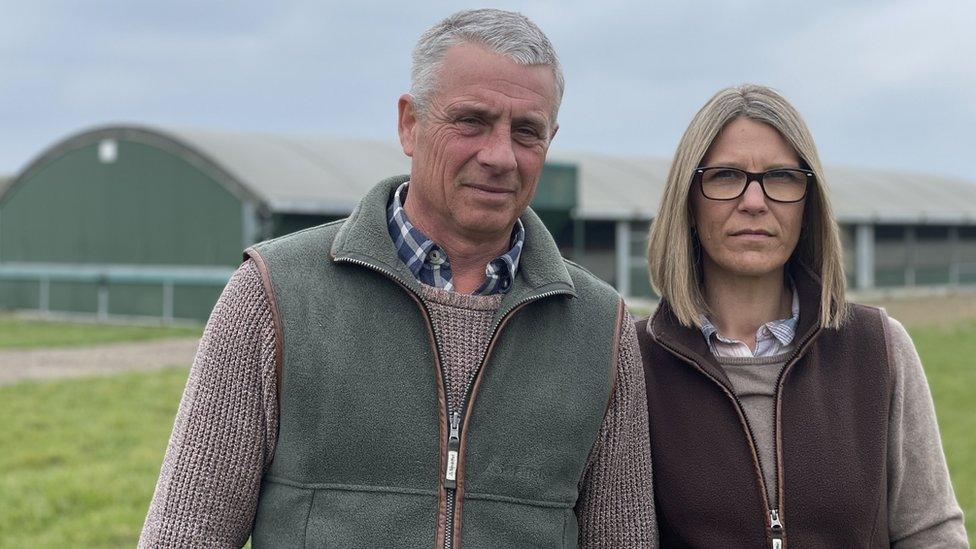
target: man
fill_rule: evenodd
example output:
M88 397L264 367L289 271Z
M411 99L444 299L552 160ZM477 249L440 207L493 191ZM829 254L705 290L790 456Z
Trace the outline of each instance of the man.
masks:
M141 540L141 546L241 546L250 534L254 546L405 547L650 547L656 545L643 379L634 330L615 291L563 258L539 219L528 208L553 135L563 86L559 63L546 36L524 16L493 9L458 12L423 34L415 50L411 92L399 99L399 133L404 152L412 158L411 175L385 180L373 189L349 218L251 247L214 309L191 372Z

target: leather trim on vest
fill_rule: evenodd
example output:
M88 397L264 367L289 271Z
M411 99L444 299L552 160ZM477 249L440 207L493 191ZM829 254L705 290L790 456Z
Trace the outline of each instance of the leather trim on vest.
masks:
M276 403L280 414L281 407L280 402L281 398L283 361L283 352L284 346L282 322L276 295L265 260L255 248L249 246L244 253L245 259L250 258L254 261L260 276L271 309L275 338L275 369Z
M617 318L612 347L612 357L610 367L610 390L605 409L604 418L609 413L610 407L613 401L617 382L617 370L620 354L620 346L625 316L627 316L625 303L622 297L619 302Z
M887 360L886 377L886 387L888 394L889 410L891 409L895 395L894 381L891 369L895 361L891 339L889 323L889 317L885 308L879 306L878 313L881 319L882 335L886 351ZM880 522L878 519L880 514L886 511L887 506L883 506L879 503L874 522L874 528L869 539L873 540L878 533L877 528ZM884 464L884 474L886 478L888 474L887 460Z

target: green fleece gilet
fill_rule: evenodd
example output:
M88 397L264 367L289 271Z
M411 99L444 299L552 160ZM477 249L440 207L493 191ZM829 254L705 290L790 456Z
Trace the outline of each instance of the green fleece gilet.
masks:
M370 192L349 218L256 245L246 253L256 261L271 290L282 337L280 419L274 459L264 478L252 538L254 547L432 547L443 523L447 422L436 344L432 340L428 311L419 296L419 283L397 256L386 226L386 207L390 194L405 177L384 180ZM530 210L522 216L527 238L513 288L505 295L494 322L501 327L467 411L458 476L460 542L465 549L511 547L577 547L578 527L574 511L579 483L602 422L612 390L619 327L620 297L608 286L561 256L541 221Z

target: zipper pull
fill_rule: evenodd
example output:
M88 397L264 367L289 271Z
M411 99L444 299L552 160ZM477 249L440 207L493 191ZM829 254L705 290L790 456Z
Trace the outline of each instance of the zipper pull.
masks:
M782 549L784 545L783 542L784 529L780 519L778 509L771 509L769 514L770 518L770 526L772 542L772 549Z
M459 442L460 412L454 412L451 419L450 431L445 478L445 488L452 489L456 489L456 475L458 462Z

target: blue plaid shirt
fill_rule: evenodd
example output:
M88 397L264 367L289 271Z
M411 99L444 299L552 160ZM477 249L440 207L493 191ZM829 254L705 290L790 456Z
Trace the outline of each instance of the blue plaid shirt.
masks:
M388 229L401 260L421 283L454 292L450 262L446 252L410 223L403 205L409 181L398 186L388 207ZM488 263L485 270L485 281L474 293L480 295L506 293L511 287L517 268L524 242L525 232L522 222L517 219L511 238L511 247L507 252Z

